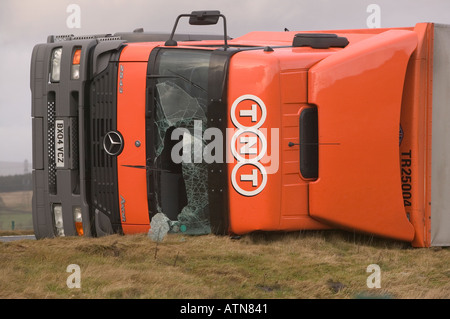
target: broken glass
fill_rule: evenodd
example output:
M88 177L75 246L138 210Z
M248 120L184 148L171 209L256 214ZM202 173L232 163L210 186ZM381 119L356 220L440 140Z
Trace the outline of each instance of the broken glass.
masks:
M156 85L159 98L156 103L156 124L158 128L158 139L156 143L156 156L160 155L164 147L164 140L166 132L170 127L175 128L185 128L193 130L195 120L206 122L206 99L202 100L191 96L178 85L170 81L165 81ZM201 132L204 133L204 127Z
M148 234L150 238L154 241L162 241L163 239L169 231L170 229L170 220L162 213L157 213L152 219L150 225L150 229Z
M156 82L155 111L155 122L157 129L154 137L155 159L154 166L163 170L159 174L159 184L156 188L157 213L152 220L157 218L156 223L160 227L161 214L166 216L171 232L182 232L188 234L206 234L211 232L209 217L208 200L208 179L207 164L198 159L195 149L200 145L202 151L206 144L203 138L206 127L206 122L208 71L210 52L197 50L167 50L160 55L159 62L159 77ZM173 130L179 128L184 129L183 148L187 146L190 151L190 160L178 164L170 157L172 146L181 141L172 141L171 136ZM200 122L201 135L197 131Z

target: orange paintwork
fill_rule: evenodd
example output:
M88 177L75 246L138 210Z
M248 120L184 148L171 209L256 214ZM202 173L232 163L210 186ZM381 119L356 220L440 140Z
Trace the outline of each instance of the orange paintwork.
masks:
M147 62L150 54L153 49L158 46L158 43L131 43L126 46L122 51L120 57L120 62ZM132 79L137 81L139 79Z
M233 55L229 63L228 86L228 146L233 140L236 151L243 146L238 138L232 139L238 128L230 113L234 110L250 111L253 104L263 103L267 113L262 125L256 128L264 134L265 142L259 139L256 147L259 153L266 141L267 153L255 165L242 165L229 149L228 158L234 160L228 164L229 212L229 233L241 234L261 230L292 230L342 228L410 242L417 247L430 246L430 205L432 37L433 25L424 23L411 28L322 31L349 38L349 45L345 48L315 49L307 47L294 48L286 47L267 52L260 50L243 51ZM127 221L122 224L125 233L147 231L149 227L145 174L145 170L126 168L121 165L145 165L145 77L148 57L153 47L164 44L142 43L127 45L121 55L120 64L125 66L122 94L118 94L118 129L125 138L125 148L118 158L119 180L119 194L124 197ZM299 143L299 116L303 109L317 106L319 133L319 176L317 180L304 179L300 172L299 146L288 146L289 142ZM297 32L253 32L230 41L229 45L289 46ZM265 180L265 185L258 193L248 176L257 177L258 183ZM179 47L192 45L222 43L219 41L179 43ZM402 175L402 164L408 164L411 172L408 176ZM239 102L240 98L251 95L258 99ZM399 147L399 124L405 134ZM401 154L411 152L411 162L405 161ZM252 125L248 118L241 118L243 125ZM257 170L260 164L267 172L266 176ZM135 140L141 140L141 149L134 146ZM247 176L241 180L235 176Z
M361 41L320 62L309 70L309 102L318 106L319 130L319 179L310 184L310 216L339 227L407 241L414 239L414 230L406 216L402 200L399 158L399 140L398 136L402 93L405 73L409 57L417 45L417 35L412 31L389 30L365 41Z
M273 109L279 109L280 105L278 85L280 73L278 68L266 68L267 60L276 64L276 57L271 53L265 53L261 51L256 52L242 52L232 57L229 70L228 83L234 83L228 87L228 96L229 106L239 97L250 93L260 98L264 103L268 111L268 115L260 130L274 127L279 129L281 121L281 112L269 112ZM229 174L229 205L230 231L237 234L241 234L254 230L274 230L279 227L280 219L280 211L282 198L281 193L281 174L275 174L269 178L263 191L256 196L246 197L237 192L232 184L232 172L236 165L236 160L230 164L228 169ZM254 167L249 165L236 172L235 176L251 174ZM269 130L266 135L268 149L270 153L272 142L272 137ZM238 182L241 187L252 191L252 187L247 188L251 182ZM230 128L235 128L230 116L228 126ZM258 184L263 179L258 170ZM257 152L261 152L260 145ZM265 157L259 162L264 162ZM275 210L278 214L272 214ZM230 154L229 159L234 157ZM228 109L231 116L232 111Z
M431 67L431 24L419 24L414 28L363 30L347 30L337 34L349 38L350 44L346 49L314 50L307 48L290 49L283 58L280 48L269 58L258 60L255 54L246 61L237 62L244 57L242 53L233 57L230 69L230 103L239 95L251 92L260 97L277 95L281 99L268 106L268 127L280 127L280 170L275 174L268 176L266 189L253 198L244 198L234 192L230 195L230 230L234 233L244 233L255 230L277 230L308 229L334 227L349 229L412 242L413 246L429 246L429 241L423 240L430 230L429 219L429 198L430 150L426 148L430 143L431 129L426 116L411 115L413 111L424 115L431 110L431 91L430 87ZM315 181L304 181L298 171L298 147L288 148L289 141L298 142L298 117L302 108L309 106L305 103L318 106L319 116L319 164L319 179ZM406 214L402 192L402 180L398 134L401 109L403 130L411 134L404 138L401 150L412 147L420 160L414 164L414 180L418 187L413 187L413 197L417 202L412 204L411 213ZM239 42L267 40L271 38L271 34L257 33L240 38ZM305 62L313 56L318 63L301 66L301 61ZM308 87L308 93L293 89L295 85ZM308 80L303 80L302 71L308 73ZM294 52L303 53L305 59L300 58ZM419 141L420 145L410 145L411 141ZM421 174L424 171L428 173L426 181ZM288 65L286 72L278 68ZM411 125L420 127L416 129L408 130ZM293 39L284 33L278 39L284 37ZM279 210L279 220L273 214ZM253 64L261 65L258 70Z
M124 149L117 158L118 174L119 203L123 234L147 232L149 229L149 219L147 197L146 169L130 167L127 166L146 166L145 136L145 107L147 60L152 47L148 45L127 45L121 55L119 66L117 104L117 129L122 134L124 141ZM139 147L135 146L137 142L141 143Z
M265 129L268 147L266 156L260 161L267 169L267 183L263 191L256 196L245 197L235 191L231 182L231 172L229 179L230 198L229 203L230 229L231 233L242 234L257 230L268 230L324 229L329 227L309 217L308 212L308 182L301 177L299 170L299 147L289 147L288 142L293 141L298 142L299 134L299 114L304 107L308 107L307 102L307 70L312 65L330 54L326 52L315 54L308 48L287 48L274 50L273 52L249 51L237 54L231 59L229 77L229 90L228 99L230 104L240 96L250 93L259 97L265 104L267 111L267 118L260 130ZM271 128L278 129L278 138L274 139ZM236 159L229 167L228 171L232 172L237 163ZM235 128L230 119L229 128ZM274 154L276 150L279 154L278 160Z

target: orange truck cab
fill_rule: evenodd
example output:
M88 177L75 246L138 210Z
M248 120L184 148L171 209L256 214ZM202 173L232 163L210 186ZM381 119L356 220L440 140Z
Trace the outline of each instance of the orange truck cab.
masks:
M290 32L254 32L232 39L227 36L225 17L217 11L198 11L178 17L171 35L158 35L140 32L82 37L67 36L49 37L48 43L37 45L33 51L31 70L33 129L33 173L34 179L33 218L36 238L77 235L100 236L115 233L125 234L167 231L191 234L244 234L256 231L289 231L323 229L341 229L409 242L415 247L450 245L450 203L446 196L450 183L447 164L450 155L447 104L450 31L447 26L427 22L404 28ZM188 16L192 25L224 22L224 36L176 35L178 20Z

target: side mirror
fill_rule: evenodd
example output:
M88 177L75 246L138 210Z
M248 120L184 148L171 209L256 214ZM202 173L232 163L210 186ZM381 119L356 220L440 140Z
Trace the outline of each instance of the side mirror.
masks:
M166 46L177 46L177 41L173 40L174 35L179 21L181 17L189 17L189 25L216 25L220 17L222 17L224 26L224 50L228 49L227 34L226 19L224 15L219 12L221 11L215 10L210 11L194 11L189 14L182 14L177 17L176 21L169 39L165 43Z
M218 21L220 16L220 11L193 11L190 16L189 23L191 25L213 25L217 24Z

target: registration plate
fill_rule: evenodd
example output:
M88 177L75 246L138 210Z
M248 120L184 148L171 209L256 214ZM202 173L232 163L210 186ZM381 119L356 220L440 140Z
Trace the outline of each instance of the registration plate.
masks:
M55 123L55 157L56 167L63 168L65 163L65 133L64 131L65 129L63 120L56 120Z

